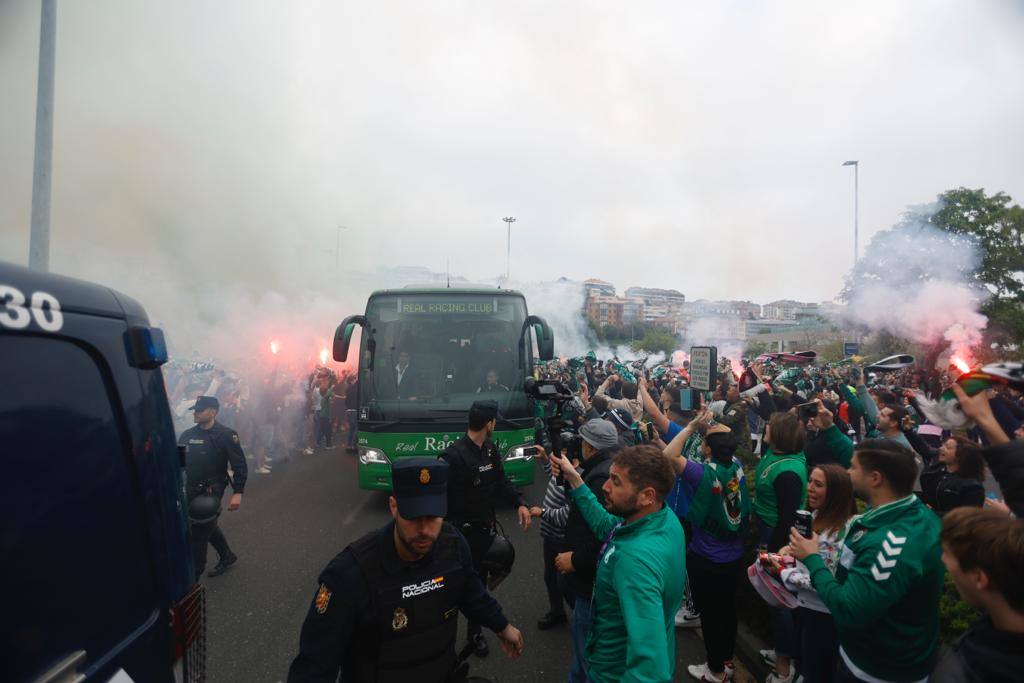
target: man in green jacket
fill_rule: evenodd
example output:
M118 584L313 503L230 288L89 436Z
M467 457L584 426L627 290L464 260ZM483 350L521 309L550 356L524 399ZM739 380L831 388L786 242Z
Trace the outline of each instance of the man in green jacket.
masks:
M606 511L569 462L562 456L551 456L553 471L562 473L571 490L571 499L597 538L605 540L599 559L593 595L593 619L586 649L590 680L594 683L631 682L658 683L672 681L675 662L675 633L674 618L682 599L685 581L685 538L677 516L664 506L664 500L674 484L675 476L671 466L656 447L647 445L627 448L614 455L609 479L604 486Z
M939 519L911 491L918 471L913 454L889 439L869 439L856 447L849 472L855 493L869 504L869 510L848 523L838 566L834 577L818 554L818 536L805 539L793 530L790 537L791 553L807 565L815 589L834 617L840 643L840 662L835 681L910 682L926 680L934 664L939 627L938 606L943 584Z

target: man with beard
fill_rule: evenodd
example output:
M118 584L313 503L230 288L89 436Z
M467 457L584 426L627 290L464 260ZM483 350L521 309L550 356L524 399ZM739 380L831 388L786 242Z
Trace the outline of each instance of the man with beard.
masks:
M474 568L469 546L456 529L446 523L448 464L431 459L411 458L398 460L392 468L394 494L388 499L393 522L353 543L331 561L320 576L319 585L302 628L299 653L289 669L288 682L335 682L340 672L345 682L397 683L401 682L444 683L457 665L455 647L459 611L496 632L508 657L515 658L523 651L522 634L504 618L500 605L489 595Z
M468 543L472 553L474 568L484 582L488 580L483 561L496 536L494 503L499 500L518 506L518 520L524 531L529 529L532 517L526 501L504 472L501 455L491 438L496 426L498 415L498 404L494 401L481 400L473 403L469 412L467 433L447 448L440 458L450 466L447 493L447 520L462 533ZM490 652L479 622L469 619L468 635L477 656L484 657Z
M609 478L603 487L606 502L604 507L564 456L551 456L552 468L561 472L570 488L571 501L579 509L595 537L604 541L599 557L592 601L593 611L592 623L586 646L589 680L594 683L627 682L663 682L672 680L675 662L675 632L674 617L682 600L685 577L683 531L675 514L665 507L664 500L675 480L673 468L656 447L644 445L621 450L613 457Z
M793 529L789 538L793 556L803 561L810 573L813 586L834 618L840 641L840 658L835 681L921 681L927 678L934 664L939 632L938 605L943 589L943 568L939 538L940 521L911 491L918 472L913 453L889 439L868 439L856 447L849 470L855 494L868 503L868 510L848 523L834 577L818 553L819 543L817 533L806 539Z

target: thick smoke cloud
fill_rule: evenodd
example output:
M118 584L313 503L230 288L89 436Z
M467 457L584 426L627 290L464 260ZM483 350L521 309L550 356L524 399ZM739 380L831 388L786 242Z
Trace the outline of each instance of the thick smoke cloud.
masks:
M988 321L978 310L988 294L971 277L981 260L978 244L961 237L954 237L928 224L927 215L936 211L938 206L916 208L894 229L877 234L868 248L865 260L871 266L858 270L846 314L847 320L870 330L885 330L897 336L929 347L946 340L954 352L970 364L970 348L979 344Z

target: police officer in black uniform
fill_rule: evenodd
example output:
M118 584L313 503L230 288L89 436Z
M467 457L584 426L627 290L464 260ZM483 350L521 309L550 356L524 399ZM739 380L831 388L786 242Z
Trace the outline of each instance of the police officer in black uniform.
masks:
M447 448L439 458L450 465L448 493L448 521L462 532L469 544L473 556L474 568L486 584L488 576L483 561L496 536L494 500L501 500L518 506L518 520L523 529L528 531L531 520L530 510L524 498L505 474L501 456L491 438L495 428L498 415L498 403L492 400L481 400L473 403L469 412L467 433ZM469 619L468 635L477 656L484 657L490 652L479 623Z
M319 586L301 630L300 650L289 670L288 683L336 682L340 669L344 683L440 683L457 680L455 644L459 611L497 632L509 657L517 657L524 647L521 633L505 619L499 604L491 597L474 569L467 541L445 519L449 465L427 457L398 460L392 468L394 494L388 500L394 521L354 542L332 560L319 577Z
M215 421L220 406L218 398L209 396L199 396L193 407L195 426L182 433L178 443L186 447L186 484L189 507L194 565L197 579L201 577L206 566L207 544L213 545L219 556L219 563L209 572L210 577L220 575L237 561L237 557L230 549L217 521L220 510L220 502L227 485L231 484L233 494L228 505L228 511L239 509L247 476L247 465L237 432ZM227 475L229 462L233 476Z

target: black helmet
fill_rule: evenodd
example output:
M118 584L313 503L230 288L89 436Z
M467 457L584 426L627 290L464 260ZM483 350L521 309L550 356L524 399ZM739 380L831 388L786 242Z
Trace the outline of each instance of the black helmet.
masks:
M188 508L189 518L192 523L199 524L214 522L220 513L220 499L215 496L207 494L202 494L193 499L189 504Z
M488 588L493 590L510 574L515 558L515 550L509 539L502 534L496 534L481 563L488 576Z

